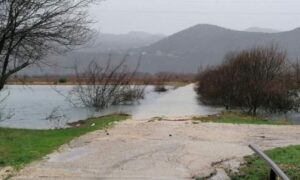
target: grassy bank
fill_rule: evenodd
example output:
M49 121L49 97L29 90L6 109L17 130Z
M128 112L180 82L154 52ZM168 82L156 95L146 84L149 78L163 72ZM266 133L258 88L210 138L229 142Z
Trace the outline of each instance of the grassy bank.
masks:
M89 119L85 121L81 121L75 124L73 128L64 129L56 130L30 130L18 129L0 128L0 167L11 166L15 168L19 168L35 160L39 159L57 149L62 145L68 143L73 139L80 136L92 131L103 129L108 127L114 122L124 120L129 117L125 115L114 115L98 118Z
M296 145L298 146L292 146L285 148L277 148L272 150L266 151L266 154L284 171L291 180L299 180L300 178L300 145ZM240 170L241 171L237 174L232 175L232 179L235 180L259 180L268 179L269 170L270 170L262 160L255 155L251 156L249 156L245 158L245 164L241 166Z
M222 113L215 115L208 116L204 117L193 117L194 122L197 123L197 121L204 122L224 123L239 124L246 124L265 125L286 125L290 124L289 122L285 121L277 121L271 120L264 118L260 117L256 117L245 115L240 113L232 112L222 112Z

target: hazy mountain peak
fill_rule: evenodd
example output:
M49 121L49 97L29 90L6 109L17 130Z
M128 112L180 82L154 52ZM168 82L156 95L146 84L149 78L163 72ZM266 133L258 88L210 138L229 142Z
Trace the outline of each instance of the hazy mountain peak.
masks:
M138 31L131 31L127 33L127 35L132 37L144 39L142 38L151 38L153 37L162 38L166 36L162 34L151 34L146 32Z
M227 30L231 30L220 26L209 24L198 24L196 25L191 27L185 30L193 29L198 30L221 30L219 29Z

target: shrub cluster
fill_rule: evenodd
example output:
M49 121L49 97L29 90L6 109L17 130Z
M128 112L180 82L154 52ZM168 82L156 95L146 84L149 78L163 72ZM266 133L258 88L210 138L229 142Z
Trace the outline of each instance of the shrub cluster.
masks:
M154 87L154 91L159 93L162 92L166 92L169 90L164 86L166 85L157 85Z
M197 85L196 90L202 103L210 105L225 106L227 109L232 108L240 108L255 116L258 110L262 110L268 112L284 112L298 109L299 105L299 98L297 86L294 80L294 75L292 67L289 63L285 52L281 51L275 46L268 47L258 47L238 52L234 52L227 54L222 64L215 67L210 67L199 73L197 77Z
M144 98L144 92L146 86L134 84L133 77L135 76L136 70L131 70L127 68L126 63L126 56L122 61L116 65L112 65L110 59L105 66L101 65L95 61L91 62L86 70L81 74L76 68L76 82L77 84L70 93L71 97L69 100L74 104L78 104L77 101L87 107L91 107L97 110L101 110L112 105L132 104Z

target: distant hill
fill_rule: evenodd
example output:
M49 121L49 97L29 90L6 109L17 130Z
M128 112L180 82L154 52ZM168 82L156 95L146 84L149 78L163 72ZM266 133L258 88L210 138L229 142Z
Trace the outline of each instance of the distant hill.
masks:
M276 33L281 31L269 28L254 27L250 27L248 28L244 31L249 32L254 32L269 33Z
M151 69L154 71L165 71L188 72L196 72L198 67L201 66L213 65L221 63L227 52L241 50L246 48L250 48L257 45L265 45L275 43L281 48L287 51L290 59L293 60L300 57L300 28L291 31L274 33L249 32L232 30L212 25L201 24L203 25L197 25L170 36L149 46L147 46L139 50L145 54L144 58L148 67L143 67L146 69Z
M164 38L159 35L151 35L144 33L133 32L125 35L100 35L96 42L97 45L92 48L75 51L64 56L51 57L52 62L56 62L61 66L69 67L74 65L76 59L82 66L86 66L90 60L96 60L100 62L106 62L109 53L113 53L113 61L119 61L125 53L130 49L131 56L128 61L130 66L134 66L140 54L143 54L142 63L139 70L145 72L151 73L164 71L175 72L186 72L184 73L196 72L199 66L215 65L221 63L224 57L228 52L241 50L246 48L250 48L257 45L264 45L273 43L277 43L279 47L286 50L291 60L294 60L300 56L300 27L291 31L271 33L254 32L238 31L224 28L212 25L200 24ZM47 68L46 73L69 73L69 71L64 70ZM29 73L37 72L35 68L25 71Z
M142 32L133 31L126 34L121 34L117 35L113 34L108 34L100 33L96 38L93 49L97 49L99 51L105 52L113 50L120 51L128 50L133 48L137 48L149 45L162 39L166 36L162 35L150 34Z

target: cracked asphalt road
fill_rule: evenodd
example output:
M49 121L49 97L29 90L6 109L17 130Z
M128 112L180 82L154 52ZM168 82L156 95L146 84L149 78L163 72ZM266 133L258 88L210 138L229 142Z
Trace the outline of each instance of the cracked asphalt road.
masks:
M149 122L143 121L129 120L118 124L109 131L109 136L103 131L97 131L81 137L64 146L58 151L49 155L41 161L33 163L25 168L16 176L12 179L18 180L29 179L33 180L38 179L70 179L75 180L90 179L190 179L195 176L206 176L216 169L211 165L225 159L231 159L240 158L253 152L247 147L250 142L259 146L263 149L285 146L293 144L300 144L300 126L235 125L207 123L193 124L192 121L159 121Z

